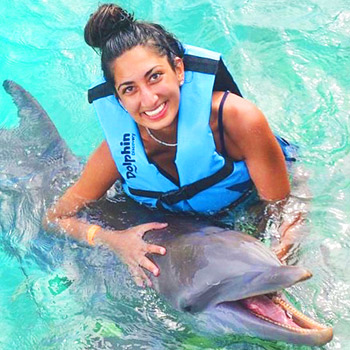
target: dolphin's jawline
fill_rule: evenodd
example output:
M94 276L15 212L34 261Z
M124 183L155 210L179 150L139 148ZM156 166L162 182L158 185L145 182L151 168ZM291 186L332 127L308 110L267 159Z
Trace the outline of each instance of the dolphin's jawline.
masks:
M245 325L252 329L257 328L264 328L274 334L274 337L270 337L271 340L278 340L280 336L284 337L286 333L292 332L295 336L295 338L290 338L289 341L296 344L315 345L322 345L330 341L333 336L333 331L331 327L328 327L317 322L297 310L289 303L285 299L280 297L277 293L273 293L273 294L257 296L259 298L267 297L282 310L288 314L292 319L296 326L285 324L277 320L271 315L264 315L248 309L244 303L251 298L247 298L245 301L241 300L223 302L214 306L211 310L216 309L227 314L232 310L235 314L235 318L238 314L241 320L244 321ZM310 341L310 336L312 336L312 340ZM256 297L254 299L256 303Z

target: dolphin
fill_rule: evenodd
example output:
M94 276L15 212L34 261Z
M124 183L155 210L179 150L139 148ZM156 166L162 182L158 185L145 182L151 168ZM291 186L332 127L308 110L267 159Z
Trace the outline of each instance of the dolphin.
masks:
M91 221L120 230L134 225L152 221L164 221L170 223L166 229L147 232L144 239L148 242L165 246L167 250L166 256L149 256L159 267L161 272L159 277L150 276L155 290L176 309L190 314L209 331L218 334L242 334L270 340L277 340L291 343L320 346L330 341L333 336L332 328L317 322L299 311L286 300L283 290L312 276L308 270L302 267L283 265L271 251L260 241L246 234L213 225L207 217L182 216L151 210L123 197L123 201L117 200L112 196L111 200L105 197L89 206L80 214ZM36 201L42 201L41 210L33 215L37 215L39 221L45 210L79 175L84 163L70 151L47 114L35 99L25 90L13 81L6 80L3 84L6 91L12 98L17 107L20 121L18 127L11 129L0 129L0 192L9 191L19 186L27 191L36 193Z

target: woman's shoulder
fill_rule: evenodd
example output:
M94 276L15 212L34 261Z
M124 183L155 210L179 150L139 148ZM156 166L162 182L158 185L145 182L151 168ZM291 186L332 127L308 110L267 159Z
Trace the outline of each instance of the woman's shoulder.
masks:
M229 93L226 98L222 107L222 118L224 130L232 135L238 133L240 137L242 133L251 132L264 126L267 122L262 112L251 102L239 96L232 93ZM217 123L219 116L220 104L222 104L225 92L221 91L214 91L212 98L212 111L211 122L215 124Z

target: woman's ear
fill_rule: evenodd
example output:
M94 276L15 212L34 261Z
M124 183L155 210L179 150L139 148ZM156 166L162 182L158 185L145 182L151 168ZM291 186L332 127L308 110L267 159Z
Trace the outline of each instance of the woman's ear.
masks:
M184 82L184 72L185 72L183 60L179 57L175 57L174 62L175 71L180 87Z

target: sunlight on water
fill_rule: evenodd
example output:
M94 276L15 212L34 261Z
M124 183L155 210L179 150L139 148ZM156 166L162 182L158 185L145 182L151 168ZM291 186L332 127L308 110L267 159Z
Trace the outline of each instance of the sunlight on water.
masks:
M299 164L308 175L308 189L298 193L306 200L309 214L305 224L301 246L290 260L311 270L314 278L288 289L289 297L300 310L335 328L334 340L323 349L348 349L350 341L350 280L348 269L350 262L350 120L349 116L350 14L348 1L279 0L274 2L263 0L213 1L125 0L118 3L134 13L137 18L159 22L185 42L222 52L227 63L244 95L258 105L266 115L274 131L299 146ZM0 167L0 345L1 349L175 349L311 349L307 346L297 347L292 345L236 336L217 338L202 333L201 325L196 325L192 317L176 311L151 292L137 289L129 277L126 269L111 252L101 249L90 249L62 237L51 237L41 230L40 221L44 209L35 193L36 179L21 178L22 164L17 164L18 173L14 179L6 177L5 170ZM39 100L72 150L79 156L87 157L102 140L102 133L91 107L87 102L86 91L92 81L100 74L99 58L83 41L83 25L99 2L94 0L38 0L2 0L0 6L1 20L0 29L0 80L12 79L22 85ZM0 125L9 128L17 125L17 111L8 95L0 90ZM0 149L0 159L5 155L10 145ZM59 182L57 187L68 186Z

